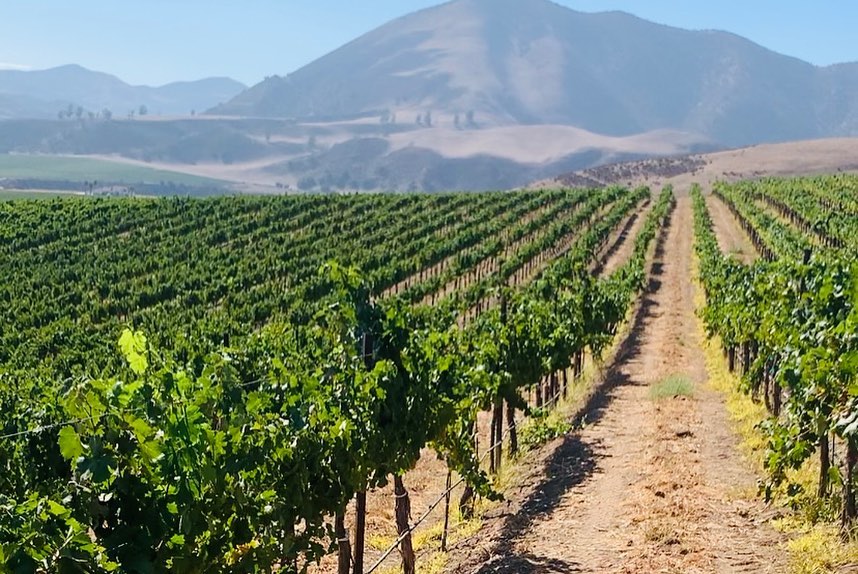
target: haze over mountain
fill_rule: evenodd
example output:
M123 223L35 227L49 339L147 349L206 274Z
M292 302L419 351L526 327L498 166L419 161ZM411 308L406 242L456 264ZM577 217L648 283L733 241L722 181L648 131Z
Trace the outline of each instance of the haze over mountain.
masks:
M212 111L217 114L297 118L343 118L365 114L397 113L398 122L414 123L416 114L431 111L433 118L449 118L459 112L461 127L467 112L474 111L478 125L557 124L574 126L603 135L624 136L660 129L688 131L716 144L733 146L764 142L855 134L858 129L858 63L822 68L773 52L728 32L688 31L654 24L622 12L580 13L545 0L458 0L396 19L285 77L273 76Z
M246 88L242 83L226 78L211 78L195 81L171 83L160 87L132 86L109 74L89 70L77 65L68 65L50 69L36 71L0 70L0 118L52 118L57 116L58 111L70 105L95 113L108 109L117 115L123 115L144 105L151 114L177 115L188 115L193 110L202 111L230 99Z

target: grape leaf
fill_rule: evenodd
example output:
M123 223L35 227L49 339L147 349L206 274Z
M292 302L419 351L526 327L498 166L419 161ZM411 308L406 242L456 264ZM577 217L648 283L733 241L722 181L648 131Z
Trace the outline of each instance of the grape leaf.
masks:
M66 460L74 461L84 454L84 449L80 437L73 427L67 426L62 429L59 434L59 438L58 442L61 454Z

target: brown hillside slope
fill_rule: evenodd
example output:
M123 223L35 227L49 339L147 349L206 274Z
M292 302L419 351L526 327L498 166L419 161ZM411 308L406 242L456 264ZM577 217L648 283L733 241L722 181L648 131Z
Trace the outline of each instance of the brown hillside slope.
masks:
M762 145L739 149L705 154L673 157L615 164L565 174L556 178L535 183L531 187L555 186L559 184L571 186L628 185L645 185L658 186L669 183L680 189L685 188L696 182L706 187L719 180L734 181L772 176L783 177L809 175L838 172L858 172L858 138L837 138Z

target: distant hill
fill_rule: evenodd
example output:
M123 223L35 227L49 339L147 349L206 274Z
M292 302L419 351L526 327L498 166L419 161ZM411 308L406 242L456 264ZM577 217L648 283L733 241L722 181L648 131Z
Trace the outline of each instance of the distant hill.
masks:
M58 110L64 108L66 104L59 102L48 102L35 98L17 94L10 94L0 93L0 120L7 119L33 118L38 119L42 119L50 117L56 117Z
M460 129L472 127L466 119L471 111L476 126L535 124L572 125L601 135L626 136L661 129L688 131L721 146L858 134L858 63L822 68L771 51L733 34L715 31L688 31L655 24L622 12L580 13L545 0L457 0L396 19L285 77L273 76L211 111L216 114L297 118L339 119L369 114L395 114L399 122L415 123L416 115L427 113L446 124L455 122Z
M0 154L97 155L114 155L151 162L156 161L191 165L204 162L227 164L250 161L268 155L276 155L284 152L284 144L266 145L262 136L263 128L250 121L235 122L225 121L200 121L188 119L166 121L106 120L61 121L56 120L9 120L0 122Z
M45 118L56 118L59 112L71 106L74 115L79 107L85 112L99 113L106 109L118 116L127 114L132 110L138 111L144 105L150 114L177 115L189 115L192 110L200 112L230 99L245 89L244 84L228 78L210 78L197 81L174 83L159 87L132 86L109 74L92 71L76 65L69 65L46 70L34 71L0 70L0 119Z
M634 186L644 185L657 186L671 184L681 193L687 191L694 182L708 188L718 181L736 181L769 177L783 177L806 176L839 172L858 173L858 138L831 138L825 139L760 145L738 149L698 154L613 163L567 173L553 178L532 183L529 187L537 188L561 186L590 188L615 185Z

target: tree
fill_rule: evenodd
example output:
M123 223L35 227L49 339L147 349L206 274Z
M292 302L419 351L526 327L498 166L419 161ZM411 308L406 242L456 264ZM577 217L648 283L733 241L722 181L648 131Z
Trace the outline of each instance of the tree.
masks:
M84 112L84 108L81 106L77 106L75 110L75 115L78 120L80 120L83 116Z
M148 115L148 109L146 105L140 105L139 109L138 110L138 115L140 116L144 116Z
M112 118L113 114L111 110L107 108L104 108L101 113L103 119L110 121Z
M454 125L456 129L459 129L461 127L460 124L460 116L458 112L456 112L454 116Z
M428 127L432 127L432 120L431 111L427 111L424 117L424 122L427 128Z
M469 110L466 114L466 123L468 127L476 127L474 116L474 110Z

